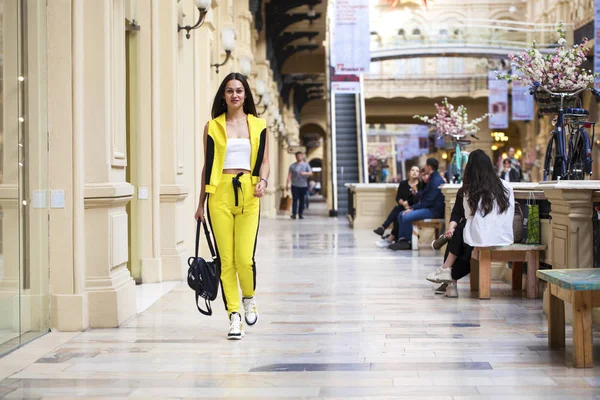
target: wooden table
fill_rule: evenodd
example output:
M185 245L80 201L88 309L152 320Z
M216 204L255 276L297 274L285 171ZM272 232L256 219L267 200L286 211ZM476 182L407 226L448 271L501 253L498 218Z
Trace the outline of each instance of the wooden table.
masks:
M550 348L560 348L565 347L565 323L564 302L570 303L572 307L573 351L573 360L576 368L593 368L592 325L592 308L600 306L600 269L561 269L537 271L537 276L548 283L548 291L550 295L550 303L548 315L548 342Z
M479 299L489 299L491 296L491 263L495 261L498 262L527 262L527 297L531 299L539 298L538 280L535 272L539 269L540 256L540 252L547 249L547 245L536 244L532 245L524 244L512 244L512 245L500 247L488 247L474 248L472 255L472 259L478 261L478 263L471 262L471 291L479 291ZM521 272L520 265L513 272ZM520 282L521 277L513 275Z

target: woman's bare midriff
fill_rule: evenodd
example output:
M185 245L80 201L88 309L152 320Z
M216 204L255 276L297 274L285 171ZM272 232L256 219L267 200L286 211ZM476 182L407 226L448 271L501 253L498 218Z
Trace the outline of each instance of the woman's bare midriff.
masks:
M249 170L237 169L225 169L221 172L224 174L227 174L236 175L240 173L250 173L250 171Z

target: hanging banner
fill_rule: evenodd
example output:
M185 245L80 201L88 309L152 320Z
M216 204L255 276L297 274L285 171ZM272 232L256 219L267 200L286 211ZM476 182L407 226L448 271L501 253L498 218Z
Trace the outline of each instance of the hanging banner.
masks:
M594 46L594 72L600 75L600 0L594 0L594 39L595 37ZM600 77L596 77L594 85L595 89L600 90Z
M507 129L509 121L508 116L508 83L507 81L496 78L496 71L490 71L488 78L489 98L488 111L490 115L489 120L489 129Z
M513 80L512 85L512 120L517 121L531 121L534 117L534 96L530 94L529 87L525 82ZM524 75L520 71L516 71L518 75Z
M330 49L332 60L332 65L338 74L357 74L369 72L370 61L370 32L369 9L369 0L337 0L335 4L333 34L333 44Z

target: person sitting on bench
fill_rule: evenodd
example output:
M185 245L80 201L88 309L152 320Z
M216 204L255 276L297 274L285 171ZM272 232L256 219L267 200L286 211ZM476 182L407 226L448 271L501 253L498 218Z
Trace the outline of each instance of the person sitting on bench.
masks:
M386 229L391 225L396 222L399 214L412 206L415 202L417 193L423 188L424 184L420 179L420 169L418 165L414 165L410 168L408 179L401 181L398 187L396 197L396 206L394 207L385 221L381 226L374 230L374 233L380 236L384 235Z
M445 236L449 240L446 250L443 265L428 275L426 279L435 283L447 283L446 297L458 297L456 281L470 273L470 266L471 254L474 247L506 246L513 244L514 194L513 190L509 183L501 179L495 172L490 159L482 150L475 150L470 155L464 172L462 188L458 191L449 226Z
M444 181L438 171L439 163L437 159L433 158L429 158L426 162L425 171L430 177L420 197L420 201L416 203L410 208L399 214L398 219L399 232L398 233L398 241L388 247L393 250L411 250L412 224L415 221L442 217L445 209L444 198L440 188Z

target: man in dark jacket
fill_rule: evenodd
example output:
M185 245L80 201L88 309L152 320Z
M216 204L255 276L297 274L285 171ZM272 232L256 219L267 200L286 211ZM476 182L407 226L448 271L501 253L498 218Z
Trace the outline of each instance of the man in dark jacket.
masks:
M439 163L435 158L429 158L426 163L425 172L430 176L419 202L415 204L409 209L400 214L398 218L399 232L399 240L388 247L393 250L411 250L412 224L415 221L436 218L442 218L445 206L444 201L444 197L441 191L440 186L444 184L444 180L438 171Z

